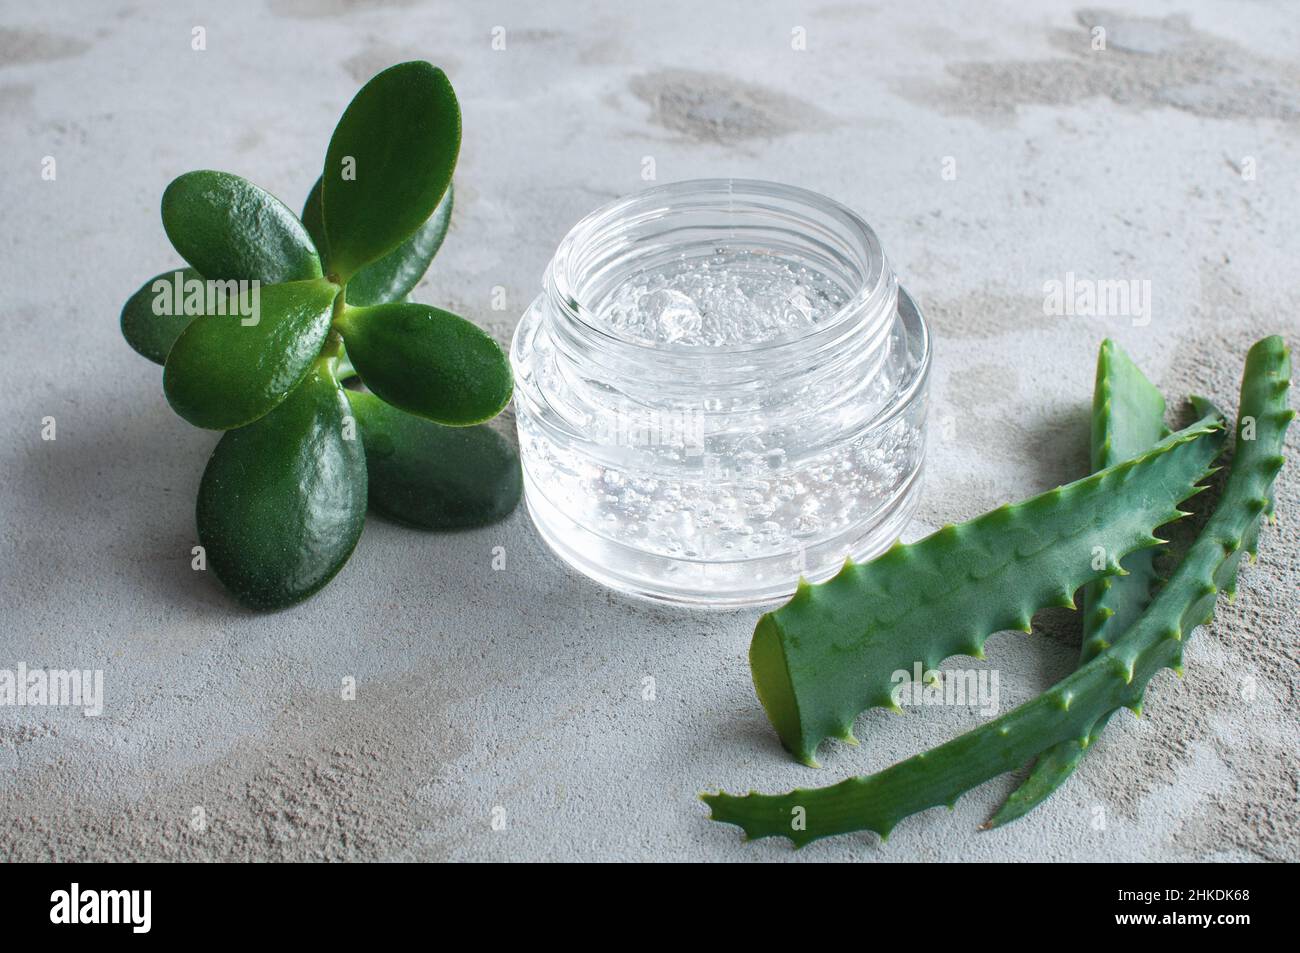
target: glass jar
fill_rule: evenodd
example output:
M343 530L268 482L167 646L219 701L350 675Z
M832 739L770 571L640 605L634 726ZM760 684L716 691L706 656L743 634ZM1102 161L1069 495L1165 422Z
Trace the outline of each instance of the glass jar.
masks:
M525 313L512 342L516 410L527 506L542 537L561 558L579 571L616 590L670 602L725 607L762 604L791 595L801 575L816 582L836 573L847 554L859 561L881 552L898 536L915 508L921 483L930 345L926 324L912 299L900 288L872 229L853 211L816 193L775 183L722 179L678 182L616 201L583 218L563 239L545 275L544 290Z

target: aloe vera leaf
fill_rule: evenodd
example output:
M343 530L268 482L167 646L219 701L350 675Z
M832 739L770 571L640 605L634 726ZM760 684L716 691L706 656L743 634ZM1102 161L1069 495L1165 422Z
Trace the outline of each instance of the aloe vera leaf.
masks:
M1093 401L1091 435L1091 466L1095 472L1144 452L1170 432L1164 423L1165 400L1158 390L1119 346L1106 339L1099 349ZM1156 579L1154 562L1156 547L1134 552L1120 562L1127 575L1102 578L1083 587L1083 634L1080 663L1085 664L1131 625L1150 602ZM1086 740L1068 739L1040 755L1029 775L1008 797L986 826L997 827L1023 816L1052 794L1072 774L1089 746L1099 737L1108 719L1104 717L1099 720Z
M1220 502L1177 568L1140 618L1109 647L1037 698L939 747L917 755L873 775L848 779L833 786L778 795L703 795L714 820L739 825L750 839L783 835L799 846L819 838L868 829L886 837L901 819L930 807L955 804L960 795L981 783L1020 766L1037 753L1063 741L1087 737L1097 720L1122 706L1137 708L1150 678L1167 666L1180 673L1185 639L1196 626L1209 621L1219 592L1234 592L1236 569L1242 555L1251 551L1261 516L1269 510L1271 485L1282 466L1285 430L1296 413L1287 407L1290 372L1289 353L1279 337L1269 337L1255 344L1248 355L1242 385L1234 462Z
M1133 551L1158 543L1152 529L1181 516L1176 504L1192 495L1223 443L1223 420L1216 413L1169 437L1143 455L1015 505L1007 505L961 525L949 525L917 543L896 545L874 561L856 566L848 561L834 578L816 586L802 582L790 603L760 618L751 644L750 661L756 692L785 747L804 763L815 767L814 750L827 736L852 741L851 726L858 714L870 707L896 708L891 673L911 670L918 659L927 671L956 653L980 657L988 634L1014 628L1029 632L1032 614L1053 604L1073 607L1072 593L1089 581L1122 572L1119 561Z
M1105 340L1099 352L1092 416L1091 458L1093 471L1099 471L1144 453L1170 433L1164 422L1165 399L1131 359L1113 341ZM1150 548L1137 551L1120 563L1127 575L1108 577L1085 586L1083 593L1083 642L1080 662L1087 662L1129 627L1149 604L1156 579L1154 559L1158 549ZM1192 399L1200 414L1212 412L1208 403Z

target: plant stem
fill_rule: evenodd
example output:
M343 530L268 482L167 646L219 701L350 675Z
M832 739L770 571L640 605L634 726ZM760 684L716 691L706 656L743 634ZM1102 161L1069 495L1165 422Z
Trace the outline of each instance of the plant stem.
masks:
M334 300L331 326L331 330L321 352L321 358L325 360L332 376L341 383L358 375L346 352L344 340L339 327L345 308L345 289L341 288Z
M317 359L324 364L329 373L336 381L340 379L339 374L339 367L344 358L344 342L342 336L336 328L331 329ZM337 299L336 297L336 312L337 310ZM351 366L349 361L347 366Z

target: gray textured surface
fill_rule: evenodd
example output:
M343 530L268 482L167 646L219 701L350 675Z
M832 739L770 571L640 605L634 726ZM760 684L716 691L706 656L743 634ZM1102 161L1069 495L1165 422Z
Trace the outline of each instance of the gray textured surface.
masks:
M851 836L795 853L781 843L742 845L735 830L710 824L696 792L816 784L884 766L977 722L973 710L933 708L902 718L872 711L858 722L863 747L825 750L820 774L784 758L752 694L744 656L755 613L704 614L629 603L567 573L541 546L522 510L501 527L451 536L418 535L372 518L356 555L333 585L306 605L269 617L238 611L208 575L190 571L194 492L214 435L190 428L165 406L158 371L119 340L116 311L140 281L175 261L157 219L158 196L173 175L204 166L242 173L297 206L313 180L335 119L361 80L398 59L424 57L447 67L463 104L466 129L452 235L416 298L457 308L506 338L570 223L604 200L641 187L642 157L655 157L658 181L729 174L794 181L861 209L932 320L938 343L929 488L912 535L1078 476L1086 468L1086 412L1097 342L1115 336L1172 398L1195 389L1231 407L1246 346L1265 332L1299 338L1300 24L1285 3L1142 3L1124 17L1069 4L752 4L524 5L279 0L225 4L5 3L0 33L1 317L10 386L0 424L0 665L104 668L108 707L98 720L64 709L0 709L0 858L886 859L1297 859L1297 582L1300 479L1294 459L1281 476L1278 515L1236 600L1190 646L1186 679L1157 678L1143 720L1120 716L1075 778L1047 807L1003 831L976 832L1011 777L902 824L888 844ZM1078 631L1066 613L1043 614L1032 638L1004 632L988 644L1006 707L1070 669ZM1043 316L1043 283L1066 274L1152 281L1153 320ZM1108 50L1092 52L1087 25L1107 25ZM207 51L190 50L192 26L207 27ZM509 312L490 310L494 286L508 290ZM57 441L39 439L42 417L57 418ZM39 179L44 155L57 158L57 181ZM343 677L357 678L358 700L340 701ZM806 28L808 51L791 50L792 28ZM188 826L197 805L210 820L201 834ZM496 25L506 28L506 51L489 45ZM505 547L505 571L489 568L495 546ZM956 180L940 176L944 156L956 159Z

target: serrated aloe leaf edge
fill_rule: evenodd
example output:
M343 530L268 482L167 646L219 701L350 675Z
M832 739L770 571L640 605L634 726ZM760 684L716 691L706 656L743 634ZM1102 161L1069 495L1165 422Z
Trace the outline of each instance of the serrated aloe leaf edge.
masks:
M1092 413L1090 458L1093 471L1102 470L1145 451L1169 433L1164 421L1166 405L1163 396L1122 349L1108 339L1099 348ZM1082 642L1080 664L1085 664L1127 629L1149 605L1156 582L1155 558L1158 546L1137 551L1120 562L1126 574L1102 579L1084 586L1082 601ZM1030 773L989 820L988 827L997 827L1023 816L1045 800L1071 776L1084 755L1104 730L1108 715L1098 720L1087 740L1068 740L1041 754Z
M1248 354L1241 389L1234 459L1220 502L1165 585L1135 623L1110 646L1037 698L951 741L870 776L852 778L825 788L799 789L780 795L703 794L713 820L740 826L749 840L780 835L800 846L820 838L857 831L874 831L884 839L904 817L933 806L953 806L962 794L986 780L1016 768L1057 743L1088 737L1097 721L1122 706L1137 708L1152 677L1167 666L1180 673L1185 643L1195 627L1209 621L1220 592L1234 593L1237 566L1243 553L1253 553L1260 521L1270 511L1272 484L1282 466L1285 430L1296 414L1286 406L1291 373L1289 353L1279 337L1257 341Z
M949 525L917 543L898 544L873 561L858 565L848 561L838 575L818 586L802 583L790 603L760 618L751 645L750 659L756 692L783 744L799 760L814 767L816 747L827 737L852 741L852 721L869 707L895 708L893 672L910 671L918 660L929 671L954 654L982 657L984 642L991 633L1012 628L1030 632L1032 614L1045 607L1073 605L1073 593L1085 583L1121 571L1120 560L1137 549L1157 544L1154 529L1183 515L1177 504L1193 495L1223 443L1223 419L1215 412L1165 439L1147 453L1080 480L958 525Z

